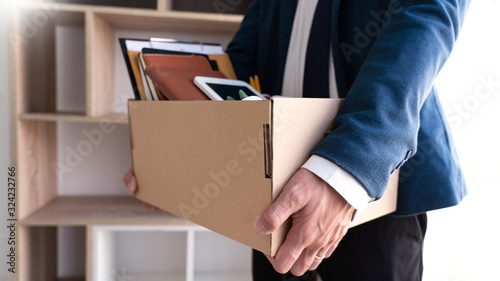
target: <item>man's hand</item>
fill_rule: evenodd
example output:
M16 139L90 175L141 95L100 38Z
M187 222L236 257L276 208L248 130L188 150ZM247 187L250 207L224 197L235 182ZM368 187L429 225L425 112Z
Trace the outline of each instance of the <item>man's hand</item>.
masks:
M256 221L255 226L256 231L261 234L269 234L274 231L291 216L292 220L292 226L279 250L274 258L267 256L277 272L284 274L290 270L292 274L298 276L302 275L308 270L315 270L321 262L321 258L329 258L346 233L350 224L355 209L327 183L308 170L303 168L297 171L285 186L276 201L263 211Z
M132 171L132 168L130 168L125 174L123 177L123 181L127 186L128 190L131 194L135 194L137 191L137 182L135 177ZM148 209L152 209L153 208L158 212L164 212L162 209L155 207L145 202L143 202L144 206Z

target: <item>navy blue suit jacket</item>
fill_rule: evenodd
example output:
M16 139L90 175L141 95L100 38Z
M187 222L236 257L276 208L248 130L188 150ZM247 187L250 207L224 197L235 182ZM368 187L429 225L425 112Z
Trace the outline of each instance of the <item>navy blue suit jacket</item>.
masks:
M380 198L383 194L391 172L401 166L400 173L397 215L409 215L458 204L466 194L466 187L452 140L433 82L437 74L447 59L455 42L469 4L468 0L333 0L333 9L331 42L339 96L346 98L335 120L333 130L313 152L335 163L358 179L371 197ZM246 80L252 75L258 74L263 92L280 95L286 58L296 7L297 0L255 0L250 7L241 25L240 29L227 49L239 79Z

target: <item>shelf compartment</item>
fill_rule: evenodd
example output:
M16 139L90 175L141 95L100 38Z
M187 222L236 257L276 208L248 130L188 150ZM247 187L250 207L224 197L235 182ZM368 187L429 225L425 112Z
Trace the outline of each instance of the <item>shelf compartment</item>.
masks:
M240 243L211 231L204 232L195 232L193 258L194 256L194 281L236 280L243 281L251 281L251 249Z
M42 281L57 280L57 265L55 261L57 260L57 251L55 250L57 246L57 229L54 227L31 227L21 226L18 231L18 237L19 241L18 246L18 256L23 258L18 267L18 280L37 280Z
M57 275L59 279L68 279L70 280L74 278L85 277L86 267L86 259L85 255L86 251L87 235L85 226L60 226L54 227L57 231L57 242L56 247L52 250L57 252Z
M225 47L239 28L242 17L238 16L194 13L190 12L172 12L138 11L131 12L127 11L103 10L86 13L87 65L86 76L88 77L86 86L87 90L87 115L99 117L119 112L126 113L126 100L134 97L118 42L118 37L138 38L163 37L190 40L194 39L214 43L220 43Z
M15 20L12 25L11 42L12 55L10 63L16 66L13 70L16 75L14 91L17 99L17 112L21 113L34 112L48 112L57 110L57 93L58 89L57 78L57 49L70 41L65 37L61 37L61 31L60 26L71 27L70 30L83 30L84 24L84 13L76 12L45 10L38 10L26 8L14 11ZM65 64L63 59L59 58L59 67ZM78 54L84 62L84 52ZM80 41L85 40L80 37Z
M117 225L115 224L128 225L193 225L193 223L168 213L158 213L152 210L146 209L140 201L133 197L129 196L104 196L100 197L90 196L69 196L65 197L57 197L43 207L36 211L21 222L24 226L57 226L61 225L74 226L80 226L102 224Z
M152 281L161 280L209 281L242 280L251 281L251 252L249 248L200 226L196 225L149 225L145 226L123 225L94 225L91 231L92 245L87 254L92 257L92 271L88 273L95 281L108 280L112 277L135 278ZM168 248L170 256L148 263L145 259L158 251L158 248ZM142 244L140 250L131 252L130 246L136 243ZM208 253L204 255L199 254L204 251ZM242 260L235 262L235 257Z
M152 225L148 226L106 225L97 225L92 227L92 252L88 253L93 256L91 280L100 281L115 279L136 278L140 276L139 280L187 280L189 275L186 270L188 262L192 259L186 251L186 245L189 245L189 233L193 231L207 231L198 225ZM138 244L142 247L132 247Z
M81 267L85 268L85 263L79 255L85 255L85 251L79 251L79 249L84 249L86 244L85 227L70 227L65 229L72 232L76 231L80 233L77 238L66 235L60 235L63 234L58 227L46 226L38 227L40 226L21 226L19 230L19 243L18 254L24 258L22 263L19 264L18 275L18 280L26 280L49 281L55 280L62 281L76 281L85 280L84 274ZM70 250L61 246L60 241L61 237L70 238ZM76 267L81 269L76 269L78 273L72 274ZM61 262L66 263L61 266ZM71 264L70 268L66 267Z

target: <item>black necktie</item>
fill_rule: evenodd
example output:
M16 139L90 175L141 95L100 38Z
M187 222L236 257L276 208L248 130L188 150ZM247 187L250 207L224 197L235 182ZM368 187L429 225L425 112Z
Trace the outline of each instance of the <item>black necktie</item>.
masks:
M331 21L332 0L319 0L316 9L310 33L306 55L303 85L303 97L314 97L329 98L329 63L331 63L329 58Z

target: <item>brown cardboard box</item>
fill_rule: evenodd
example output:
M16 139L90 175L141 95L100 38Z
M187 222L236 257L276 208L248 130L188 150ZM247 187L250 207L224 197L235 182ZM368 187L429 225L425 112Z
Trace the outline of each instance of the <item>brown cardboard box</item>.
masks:
M137 198L247 245L264 253L274 256L283 240L290 225L286 224L271 235L259 235L254 230L255 219L279 194L286 182L301 166L329 129L342 101L341 99L311 99L279 98L271 101L129 101L132 155L135 175L139 186ZM394 173L384 198L372 204L357 217L352 226L356 225L394 211L396 207L397 185L397 173Z

